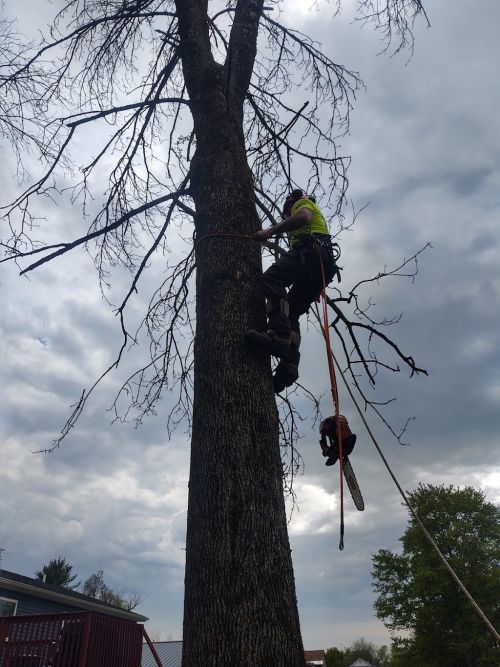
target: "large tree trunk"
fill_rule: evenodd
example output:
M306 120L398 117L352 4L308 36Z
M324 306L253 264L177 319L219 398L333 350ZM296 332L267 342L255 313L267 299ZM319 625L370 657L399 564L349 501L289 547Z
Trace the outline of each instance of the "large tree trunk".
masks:
M277 414L268 355L251 353L243 342L246 329L264 324L264 302L260 285L261 267L260 246L251 240L208 235L230 234L251 235L259 228L251 174L247 164L241 124L241 109L231 110L225 90L227 80L222 67L213 63L198 79L198 86L190 92L197 144L191 167L192 192L196 207L196 249L197 279L194 402L186 554L183 667L219 666L258 667L305 667L284 503Z
M197 250L197 290L194 405L187 535L184 628L184 667L207 665L303 667L304 663L284 505L277 414L272 388L268 357L254 355L245 348L243 337L245 330L263 320L263 305L259 287L260 265L259 249L247 241L210 238L199 242ZM200 156L200 167L206 170L196 205L212 205L202 214L204 224L198 227L198 238L218 230L247 234L257 228L248 168L241 159L241 149L228 141L218 155ZM211 181L215 172L224 186L216 189Z

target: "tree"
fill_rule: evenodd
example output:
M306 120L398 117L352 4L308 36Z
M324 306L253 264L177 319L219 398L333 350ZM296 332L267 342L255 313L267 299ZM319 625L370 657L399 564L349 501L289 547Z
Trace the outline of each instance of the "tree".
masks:
M274 221L284 193L301 179L343 226L348 158L338 154L335 138L348 131L350 107L360 82L356 75L325 56L312 39L276 20L271 12L281 4L276 0L232 0L215 4L204 0L66 0L49 33L38 46L18 52L1 74L0 85L20 128L30 127L23 137L45 168L4 211L10 232L3 245L8 259L21 263L23 274L83 245L93 254L105 295L111 268L118 265L131 272L130 285L116 307L123 340L116 359L102 375L117 367L126 348L145 330L152 360L125 382L115 404L118 416L124 393L132 400L123 417L140 420L152 411L165 388L178 389L178 402L168 417L169 431L186 414L192 429L186 559L183 665L304 665L283 494L280 433L290 445L295 426L293 406L286 397L281 405L289 419L280 423L272 386L269 357L248 352L242 341L246 329L265 326L265 308L259 282L261 271L260 247L251 240L265 219ZM330 302L336 316L332 326L339 338L350 377L360 391L359 365L372 385L378 370L399 367L382 358L375 342L383 344L414 373L424 372L382 333L357 294L365 281ZM64 166L81 176L73 182L72 203L82 203L86 229L70 241L39 242L36 195L65 201L67 186L58 186ZM361 20L373 21L397 50L411 43L413 20L424 11L419 0L389 0L384 5L365 0L358 2ZM167 266L167 274L150 300L141 330L131 331L126 315L149 267L164 271L168 239L179 227L194 239L183 258ZM79 400L54 447L71 431L93 388ZM74 144L91 126L98 126L98 149L84 154L89 142ZM193 336L190 302L196 284L196 324ZM301 83L300 103L291 93L297 73ZM388 274L403 274L407 261L396 270L376 275L368 284Z
M377 647L376 645L371 642L367 641L363 638L354 641L352 645L349 648L345 649L344 656L344 666L347 667L360 658L377 667L387 667L390 663L390 659L388 655L388 651L386 646Z
M325 656L327 667L344 667L344 651L339 649L336 647L330 647L325 651Z
M83 584L82 591L84 594L120 608L130 611L134 609L142 603L142 598L136 594L128 594L123 590L116 590L111 588L104 582L103 571L99 570L98 572L91 575L87 578Z
M49 584L60 586L73 590L79 587L81 582L73 583L77 578L78 575L72 574L73 566L67 562L65 558L59 557L56 559L52 559L48 565L44 565L41 570L35 572L35 576L40 580L42 580Z
M390 653L386 646L377 647L374 643L365 640L364 637L354 641L351 646L342 650L335 647L328 648L325 654L326 658L327 667L348 667L360 658L366 661L376 667L391 667L392 663Z
M402 664L446 667L490 665L498 664L498 649L468 601L443 567L438 557L412 518L402 538L403 550L401 555L382 549L373 558L374 588L379 595L375 603L376 613L393 632L411 632L411 638L397 638L396 651ZM409 495L410 501L450 564L494 625L500 624L500 574L500 508L486 501L483 493L470 487L459 489L452 486L421 485Z

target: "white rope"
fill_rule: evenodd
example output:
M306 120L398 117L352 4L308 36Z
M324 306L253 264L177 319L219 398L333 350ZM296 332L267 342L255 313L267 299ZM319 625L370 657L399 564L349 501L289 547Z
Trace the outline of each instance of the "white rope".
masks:
M335 363L350 396L363 422L366 429L384 464L400 493L406 505L420 527L428 541L436 552L450 574L467 598L479 616L485 624L497 643L500 644L500 635L489 620L451 566L424 525L398 481L371 430L359 405L335 357L334 358Z

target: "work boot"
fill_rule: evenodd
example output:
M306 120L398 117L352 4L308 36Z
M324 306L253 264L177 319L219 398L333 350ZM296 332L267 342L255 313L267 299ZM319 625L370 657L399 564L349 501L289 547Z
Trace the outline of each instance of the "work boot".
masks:
M290 387L299 378L298 368L300 357L299 349L301 338L299 333L292 331L291 334L289 353L284 357L282 357L275 371L273 378L273 384L275 393L279 393L283 392L285 388Z
M268 318L268 329L265 331L255 329L251 329L245 333L245 341L253 348L260 348L279 358L284 358L290 353L290 333L289 306L287 300L271 297L266 300L266 311Z
M245 339L248 345L255 349L262 349L279 358L284 358L290 353L290 337L279 336L271 328L266 331L251 329L245 333Z

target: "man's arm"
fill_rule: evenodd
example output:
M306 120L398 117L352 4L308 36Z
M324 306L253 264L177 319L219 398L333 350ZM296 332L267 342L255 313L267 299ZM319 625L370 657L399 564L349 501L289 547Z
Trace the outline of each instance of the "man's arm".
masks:
M311 223L312 219L312 211L307 208L301 208L295 213L280 223L263 230L258 231L254 236L256 241L263 242L276 235L297 230Z

